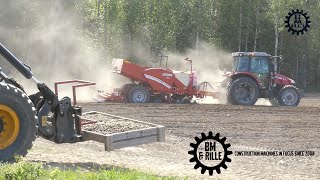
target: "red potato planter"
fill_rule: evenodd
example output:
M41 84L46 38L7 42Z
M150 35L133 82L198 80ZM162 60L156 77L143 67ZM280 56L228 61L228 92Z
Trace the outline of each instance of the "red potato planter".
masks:
M99 95L107 101L118 102L141 103L159 103L163 102L176 103L190 103L193 97L199 98L203 98L206 96L217 96L220 94L218 92L214 93L214 92L205 91L203 85L207 85L207 82L203 83L197 84L197 73L192 70L192 60L185 59L190 62L191 69L187 72L175 71L169 69L163 68L157 68L143 67L133 63L125 59L113 59L113 72L129 78L133 83L124 84L121 88L115 89L113 93L109 94L103 94Z

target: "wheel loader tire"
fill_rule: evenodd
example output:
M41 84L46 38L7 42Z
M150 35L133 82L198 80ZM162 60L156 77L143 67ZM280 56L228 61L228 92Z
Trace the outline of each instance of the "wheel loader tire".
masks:
M36 92L38 93L32 94L30 95L29 98L32 102L34 107L37 107L38 103L43 99L42 94L40 92Z
M251 106L255 104L259 97L259 89L257 83L251 79L247 77L241 77L241 78L234 80L231 85L228 94L228 101L233 104L236 105L240 105Z
M137 85L133 87L132 87L130 91L129 92L128 99L130 103L148 103L150 100L150 93L148 89L142 86L138 85Z
M32 143L36 137L37 128L36 126L37 118L35 109L31 101L26 94L19 89L9 84L0 83L0 161L5 162L10 162L15 160L16 155L25 156L28 150L32 148Z
M287 85L280 89L278 99L279 104L282 106L298 106L299 102L300 104L301 96L298 90L295 86L289 85Z

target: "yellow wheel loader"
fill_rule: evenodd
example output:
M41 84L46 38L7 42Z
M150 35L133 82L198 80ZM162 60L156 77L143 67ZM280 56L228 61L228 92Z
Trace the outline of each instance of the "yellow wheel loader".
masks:
M0 162L14 161L16 155L25 156L28 150L32 148L32 144L37 135L57 143L70 143L82 140L80 124L80 118L82 111L81 107L73 106L69 97L65 97L60 100L58 98L46 85L34 77L30 67L22 62L0 43L0 54L27 79L31 79L35 84L39 91L38 93L28 96L25 92L22 86L13 79L7 76L0 67Z

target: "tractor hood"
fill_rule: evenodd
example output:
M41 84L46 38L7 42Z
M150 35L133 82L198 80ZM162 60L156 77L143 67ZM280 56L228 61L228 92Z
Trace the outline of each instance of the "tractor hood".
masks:
M276 73L275 74L275 84L288 85L294 85L295 83L296 82L292 79L280 74Z

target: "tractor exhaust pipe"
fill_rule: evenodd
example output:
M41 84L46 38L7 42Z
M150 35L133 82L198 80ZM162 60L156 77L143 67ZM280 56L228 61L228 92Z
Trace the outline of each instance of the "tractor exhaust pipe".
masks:
M37 79L33 78L33 74L30 68L28 67L24 64L17 58L5 47L0 43L0 54L12 65L24 76L28 79L30 79L32 78L36 83L39 82Z

